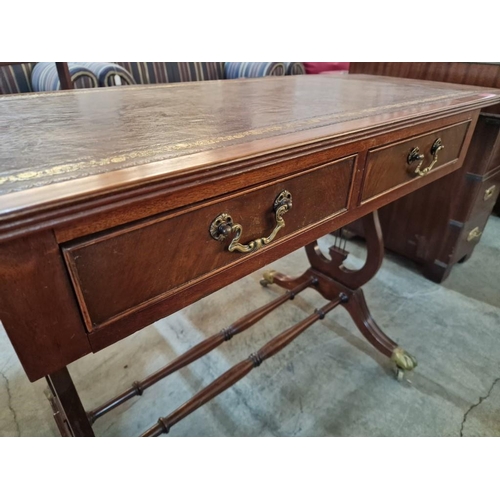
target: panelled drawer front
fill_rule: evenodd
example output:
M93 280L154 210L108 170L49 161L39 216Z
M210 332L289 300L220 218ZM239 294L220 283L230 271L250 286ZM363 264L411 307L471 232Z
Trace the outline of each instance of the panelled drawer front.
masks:
M491 213L497 199L498 199L500 191L500 170L499 172L483 181L479 183L474 203L469 216L469 219L476 219L482 215L487 219Z
M470 254L475 246L480 240L487 223L489 215L484 213L468 220L461 231L459 238L456 245L455 255L460 257Z
M372 150L368 153L362 192L362 201L365 201L399 186L420 178L414 171L419 162L408 164L408 157L413 148L418 147L420 153L424 155L421 169L428 167L433 161L434 157L431 151L436 140L441 139L444 148L437 153L438 159L433 168L427 175L432 175L433 172L457 159L460 155L465 136L470 123L467 121L423 135L417 136L405 141Z
M243 227L241 244L270 234L276 223L272 204L281 191L288 190L293 198L292 209L284 215L285 225L276 236L276 241L330 217L346 208L355 158L354 156L327 164L267 185L229 196L223 200L210 202L176 214L169 214L135 224L129 227L63 245L63 251L87 327L89 331L137 309L144 303L165 298L183 285L193 282L250 254L229 252L227 248L233 234L224 241L216 241L210 234L210 224L221 213L230 214L234 221Z
M500 180L500 171L480 183L476 189L476 195L475 200L469 215L461 232L457 246L456 255L462 256L470 254L473 250L474 246L479 242L495 204L499 196Z

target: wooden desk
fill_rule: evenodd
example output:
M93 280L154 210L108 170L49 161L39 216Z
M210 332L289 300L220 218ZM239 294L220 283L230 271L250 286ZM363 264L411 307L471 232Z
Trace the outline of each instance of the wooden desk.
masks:
M496 204L496 211L500 213L499 195L500 191L500 105L495 105L482 110L463 167L449 176L388 205L379 212L386 247L421 264L424 276L436 282L441 282L446 279L455 264L469 259L479 241L490 215ZM500 89L500 63L351 63L350 72L464 84ZM357 223L348 228L358 234L363 232Z
M143 435L159 435L288 344L308 326L339 304L348 310L363 335L394 362L400 373L415 368L416 361L380 330L369 313L361 288L378 270L384 253L376 209L459 169L466 153L481 107L500 102L500 96L481 89L442 84L363 76L307 76L57 92L0 98L0 318L31 382L46 376L53 394L52 403L62 434L93 435L91 422L123 401L140 394L153 383L213 349L307 287L315 287L327 300L326 306L283 333L215 381L170 416L162 419ZM67 364L106 347L144 327L304 245L312 267L296 279L268 271L262 282L287 287L286 294L197 346L145 381L139 382L111 402L86 413L66 369ZM315 239L362 217L368 239L368 260L362 269L353 273L341 265L346 256L341 247L332 247L329 260L317 252Z

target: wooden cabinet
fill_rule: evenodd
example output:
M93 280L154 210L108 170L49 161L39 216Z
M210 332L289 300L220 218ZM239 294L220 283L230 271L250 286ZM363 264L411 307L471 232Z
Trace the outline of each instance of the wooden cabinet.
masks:
M455 264L470 258L498 198L500 169L500 113L499 106L484 108L480 116L466 157L461 169L426 187L381 209L379 213L386 247L415 261L421 263L424 275L433 281L440 282L446 278ZM500 88L500 65L472 63L352 63L350 73L362 73L475 85ZM400 160L414 147L410 141L401 145ZM380 172L392 169L384 159L382 150L379 168ZM348 227L354 233L362 235L363 229L358 223ZM381 187L368 184L366 196L370 196ZM380 174L381 182L390 184L391 180L384 180ZM443 156L449 154L444 145Z

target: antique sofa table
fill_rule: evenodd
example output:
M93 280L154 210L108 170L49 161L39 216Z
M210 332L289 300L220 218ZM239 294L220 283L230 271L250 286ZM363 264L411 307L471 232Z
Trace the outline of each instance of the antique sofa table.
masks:
M500 96L492 90L446 84L356 75L322 75L69 91L0 97L0 319L30 380L47 379L56 420L62 435L93 436L92 423L100 416L227 341L306 288L313 287L325 298L325 305L266 344L143 433L144 437L159 435L236 382L340 304L345 308L369 343L392 360L400 375L416 366L416 360L381 331L369 313L361 287L375 275L383 260L383 244L376 209L461 168L481 108L500 102ZM267 271L261 284L285 287L284 294L192 348L159 371L95 409L85 411L66 367L73 361L100 350L285 255L304 246L311 266L297 278ZM369 255L363 268L354 271L342 266L347 254L342 244L333 245L328 258L319 251L315 240L362 217Z

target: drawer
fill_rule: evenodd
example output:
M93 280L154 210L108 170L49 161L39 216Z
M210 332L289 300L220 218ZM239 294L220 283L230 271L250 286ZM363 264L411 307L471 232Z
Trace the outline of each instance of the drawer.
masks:
M328 219L346 209L347 205L355 157L351 156L267 184L263 186L241 191L216 200L199 204L181 212L169 213L132 224L128 226L64 244L62 249L88 331L135 311L148 304L166 299L178 290L230 265L239 259L250 258L260 252L250 253L229 252L228 247L236 233L234 229L223 242L213 238L210 231L212 224L220 214L229 214L233 222L242 226L241 243L245 244L262 237L270 236L277 224L275 201L280 193L286 190L292 195L292 208L282 217L286 225L276 233L275 241L279 241L307 227Z
M420 171L432 165L434 158L438 158L432 169L427 175L431 175L436 170L455 161L459 158L466 133L471 122L467 121L423 135L417 136L410 139L371 150L368 154L365 171L365 176L362 191L362 202L366 201L374 197L404 184L412 182L421 177L415 171L420 163ZM433 147L439 138L444 148L433 154ZM415 160L409 163L409 156L412 151L415 151ZM420 159L416 158L419 155L423 155Z
M476 183L472 194L474 196L468 216L461 231L455 254L460 257L471 254L475 245L479 242L483 231L491 214L496 201L499 197L500 183L500 169L491 174L485 179Z
M484 214L486 218L490 215L497 199L498 199L500 191L500 170L496 174L489 177L487 179L477 183L475 194L475 199L472 206L469 218L475 219Z
M481 213L477 217L469 219L465 224L460 233L460 235L456 244L456 249L454 254L458 259L471 254L476 244L478 244L488 220L490 213Z

